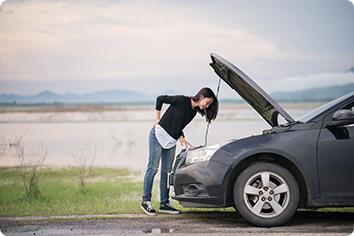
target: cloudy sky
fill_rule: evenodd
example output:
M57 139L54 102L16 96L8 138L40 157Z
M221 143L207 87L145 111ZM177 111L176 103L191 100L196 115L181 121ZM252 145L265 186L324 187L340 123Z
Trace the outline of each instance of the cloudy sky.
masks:
M344 72L354 66L354 5L347 0L239 0L235 1L151 0L147 1L121 0L7 0L0 6L0 93L33 94L47 89L59 93L82 93L108 89L127 89L150 94L157 94L172 90L182 94L192 94L205 85L216 89L218 79L209 65L211 52L218 53L239 67L267 91L292 90L349 83L354 81L354 73ZM223 96L230 97L232 91L222 85Z

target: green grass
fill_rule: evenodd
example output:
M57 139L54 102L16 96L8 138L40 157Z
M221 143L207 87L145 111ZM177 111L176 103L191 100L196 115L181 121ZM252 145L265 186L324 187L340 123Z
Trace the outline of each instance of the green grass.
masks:
M135 173L123 169L103 168L94 168L91 173L87 181L84 191L80 191L79 184L79 168L63 168L59 169L45 168L39 171L40 178L39 182L40 196L34 199L30 199L26 198L25 191L17 168L0 168L0 216L46 215L79 214L116 213L134 213L141 212L139 206L142 190L142 182L134 180Z
M108 214L131 213L142 213L140 206L143 187L142 178L138 176L138 173L129 171L125 169L103 168L93 168L86 182L85 190L80 192L79 183L79 168L43 168L39 170L39 186L40 194L39 198L27 199L21 178L19 174L19 168L13 168L0 168L0 216L40 216L78 214ZM186 209L182 207L174 200L173 205L177 208L184 211L225 211L225 209ZM154 183L153 200L153 204L157 209L159 205L158 183ZM234 211L230 207L227 211Z

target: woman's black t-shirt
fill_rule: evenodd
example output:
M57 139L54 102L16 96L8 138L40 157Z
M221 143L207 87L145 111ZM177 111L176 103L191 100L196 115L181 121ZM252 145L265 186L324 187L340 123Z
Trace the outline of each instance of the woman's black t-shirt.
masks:
M192 108L191 97L180 95L171 96L165 95L157 96L155 109L161 111L163 103L170 104L169 108L166 111L158 123L162 127L163 127L168 134L172 137L177 140L181 135L184 136L183 131L182 131L186 125L190 123L191 120L196 116L197 110Z

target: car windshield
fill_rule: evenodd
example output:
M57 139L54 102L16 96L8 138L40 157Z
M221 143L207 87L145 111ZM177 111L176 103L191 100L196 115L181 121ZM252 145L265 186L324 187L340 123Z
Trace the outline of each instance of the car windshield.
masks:
M343 101L354 95L354 92L352 92L336 99L321 106L305 114L298 118L298 121L306 123L314 118L318 115L327 110L334 105Z

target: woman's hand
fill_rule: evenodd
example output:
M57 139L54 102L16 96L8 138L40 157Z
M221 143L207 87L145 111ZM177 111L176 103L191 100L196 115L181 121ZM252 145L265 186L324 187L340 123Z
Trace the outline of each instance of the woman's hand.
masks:
M186 140L183 136L180 136L179 140L181 145L185 147L186 149L191 148L194 146Z
M158 124L159 120L155 120L153 124L153 127L157 126L155 125Z

